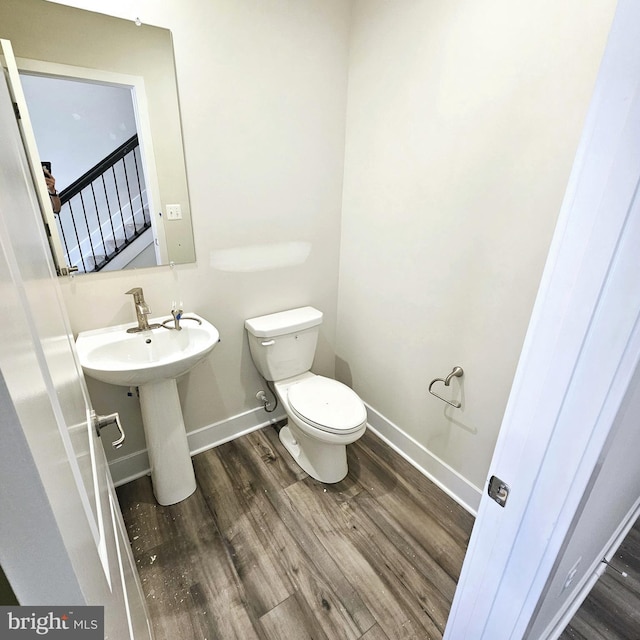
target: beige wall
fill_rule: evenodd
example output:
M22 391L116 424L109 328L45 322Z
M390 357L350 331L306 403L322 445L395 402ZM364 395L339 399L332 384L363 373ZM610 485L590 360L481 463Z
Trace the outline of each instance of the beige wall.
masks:
M554 225L559 210L615 4L613 0L598 3L546 2L416 0L412 1L358 0L355 4L351 44L337 336L338 376L349 381L368 403L478 488L484 483ZM455 365L465 368L461 386L462 410L452 409L426 392L431 379L447 375Z
M187 431L207 426L258 406L255 394L263 385L250 359L242 322L249 317L306 304L314 305L326 313L315 369L333 376L345 114L350 5L339 0L244 2L183 0L179 2L151 3L139 11L143 21L172 29L178 79L196 248L197 264L108 274L80 276L62 283L74 331L135 320L131 296L123 295L131 286L142 286L153 313L168 314L174 297L181 297L185 308L205 316L219 329L222 340L210 357L179 383ZM120 456L144 447L137 400L127 397L125 389L89 382L93 401L99 411L120 411L129 436ZM128 15L130 2L112 2L107 10Z
M614 7L614 0L597 3L555 2L386 0L297 2L293 0L184 2L112 1L109 13L170 28L174 38L198 264L179 268L176 275L186 307L203 314L219 327L223 340L210 359L179 384L189 431L232 416L256 405L254 395L260 383L249 356L241 325L246 317L310 302L327 314L315 370L331 375L335 359L337 377L351 383L369 404L479 488L484 481ZM166 310L177 284L170 269L152 269L136 273L77 278L63 287L75 330L132 320L132 307L122 292L132 285L143 286L153 310ZM426 392L430 379L446 375L455 364L464 367L462 410L450 410ZM286 261L286 246L260 252L267 244L309 242L312 251L302 264L259 271L221 271L221 263L247 270L270 259ZM93 392L108 410L127 405L121 391ZM245 253L220 253L233 248L247 248Z

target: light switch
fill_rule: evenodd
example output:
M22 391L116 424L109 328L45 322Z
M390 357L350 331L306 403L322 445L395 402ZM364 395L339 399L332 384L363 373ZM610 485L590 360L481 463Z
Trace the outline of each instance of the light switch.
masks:
M166 216L167 220L178 220L182 219L181 204L166 204Z

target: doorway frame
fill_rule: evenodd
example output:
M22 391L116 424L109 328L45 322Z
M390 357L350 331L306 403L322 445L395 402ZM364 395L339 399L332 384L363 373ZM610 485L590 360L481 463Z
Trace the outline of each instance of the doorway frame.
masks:
M640 56L637 31L640 26L640 6L629 0L620 0L617 9L536 300L488 476L498 476L511 487L504 509L484 492L444 636L445 640L464 638L494 640L523 639L545 594L545 586L562 553L562 544L575 526L575 518L640 361L640 260L637 248L640 244Z

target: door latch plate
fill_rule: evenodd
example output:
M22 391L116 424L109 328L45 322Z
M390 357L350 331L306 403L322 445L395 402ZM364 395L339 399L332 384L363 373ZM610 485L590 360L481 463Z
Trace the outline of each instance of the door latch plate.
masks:
M496 476L492 476L489 481L488 492L489 496L504 508L510 491L509 486Z

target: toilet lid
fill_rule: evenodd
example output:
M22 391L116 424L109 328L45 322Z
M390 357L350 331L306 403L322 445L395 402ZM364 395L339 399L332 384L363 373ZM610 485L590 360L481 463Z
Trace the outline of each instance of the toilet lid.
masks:
M354 431L361 427L366 421L367 415L363 402L353 390L338 381L320 376L316 376L291 386L288 391L287 398L292 411L301 419L319 429L336 434L346 434Z

